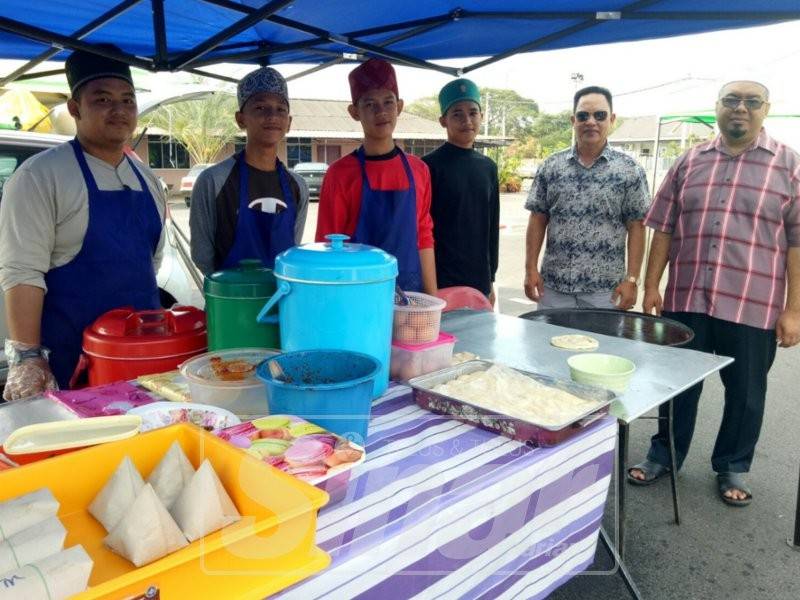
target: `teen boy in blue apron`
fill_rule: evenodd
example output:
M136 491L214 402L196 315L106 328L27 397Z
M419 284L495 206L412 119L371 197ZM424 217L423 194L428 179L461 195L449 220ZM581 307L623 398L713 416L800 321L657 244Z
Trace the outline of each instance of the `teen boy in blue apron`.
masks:
M220 269L235 268L242 259L258 259L271 269L278 254L301 241L308 204L307 186L301 177L288 170L278 158L278 149L291 125L286 81L275 69L264 67L247 74L239 83L237 93L239 109L235 115L237 123L247 134L246 147L239 153L202 171L193 186L190 217L192 259L206 276Z

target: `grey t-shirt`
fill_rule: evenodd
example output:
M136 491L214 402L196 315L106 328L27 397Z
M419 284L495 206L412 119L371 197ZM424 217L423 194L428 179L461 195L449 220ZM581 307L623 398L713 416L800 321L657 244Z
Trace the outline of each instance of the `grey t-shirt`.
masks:
M46 290L44 277L49 270L67 264L76 256L82 247L88 224L88 191L72 147L68 142L33 156L25 161L5 183L0 210L0 285L5 292L18 285L32 285ZM124 158L116 167L87 153L83 153L99 190L119 191L127 187L140 192L141 187L129 161ZM151 193L163 224L166 202L162 187L156 175L140 162L132 159ZM153 260L154 269L158 270L161 260L165 235L163 230Z
M239 207L239 172L235 155L202 171L196 180L192 191L190 217L191 243L191 256L199 270L207 276L220 268L234 243ZM252 200L265 197L277 198L287 202L282 191L277 171L262 171L251 166L249 170L248 198ZM309 199L309 193L305 181L298 175L289 170L291 190L297 213L294 234L296 245L301 241L305 224Z

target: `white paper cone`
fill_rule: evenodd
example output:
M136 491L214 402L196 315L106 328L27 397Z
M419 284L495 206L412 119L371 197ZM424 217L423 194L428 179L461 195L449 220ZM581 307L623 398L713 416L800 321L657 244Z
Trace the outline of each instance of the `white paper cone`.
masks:
M66 535L66 530L57 517L51 517L41 522L13 535L3 542L0 542L0 573L20 567L58 553L62 550Z
M103 526L108 533L113 529L133 503L144 485L144 481L129 457L126 456L115 471L110 479L89 506L89 511Z
M113 551L129 560L138 567L154 561L189 544L175 522L156 494L151 485L146 484L127 513L104 540L105 545Z
M195 471L178 442L173 442L169 450L152 472L147 481L151 485L166 508L170 508L193 476Z
M48 488L43 488L28 494L0 503L0 542L31 526L57 514L60 505Z
M93 567L93 561L79 544L68 549L33 563L0 575L0 600L40 600L46 598L53 600L64 600L85 590Z
M235 506L208 460L205 460L175 502L171 510L172 515L185 535L190 541L194 541L208 534L237 521L241 518Z

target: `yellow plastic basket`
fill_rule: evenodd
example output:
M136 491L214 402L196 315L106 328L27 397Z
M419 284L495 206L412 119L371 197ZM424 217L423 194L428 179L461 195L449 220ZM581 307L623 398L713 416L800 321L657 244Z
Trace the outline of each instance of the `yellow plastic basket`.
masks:
M89 589L75 599L125 598L143 595L153 586L162 598L263 598L323 569L330 563L330 557L314 546L318 509L329 501L326 493L270 466L193 425L179 424L126 439L74 452L0 473L0 501L47 486L61 503L59 517L67 530L66 546L81 544L94 560ZM103 546L105 530L87 511L88 505L111 476L124 456L129 456L145 479L176 439L195 468L206 458L210 461L243 518L238 522L192 543L177 552L139 568Z

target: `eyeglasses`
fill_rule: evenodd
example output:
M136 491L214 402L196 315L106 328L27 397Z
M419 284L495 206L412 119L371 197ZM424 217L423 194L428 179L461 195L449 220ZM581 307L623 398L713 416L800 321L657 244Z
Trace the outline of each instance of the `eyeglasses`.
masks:
M749 110L758 110L764 105L765 101L758 98L742 98L735 96L725 96L719 100L726 108L735 109L742 103Z
M582 122L588 121L590 117L593 117L595 121L600 122L605 121L608 117L609 113L606 111L600 110L602 111L596 111L592 113L585 111L580 111L575 113L575 117L577 121Z

